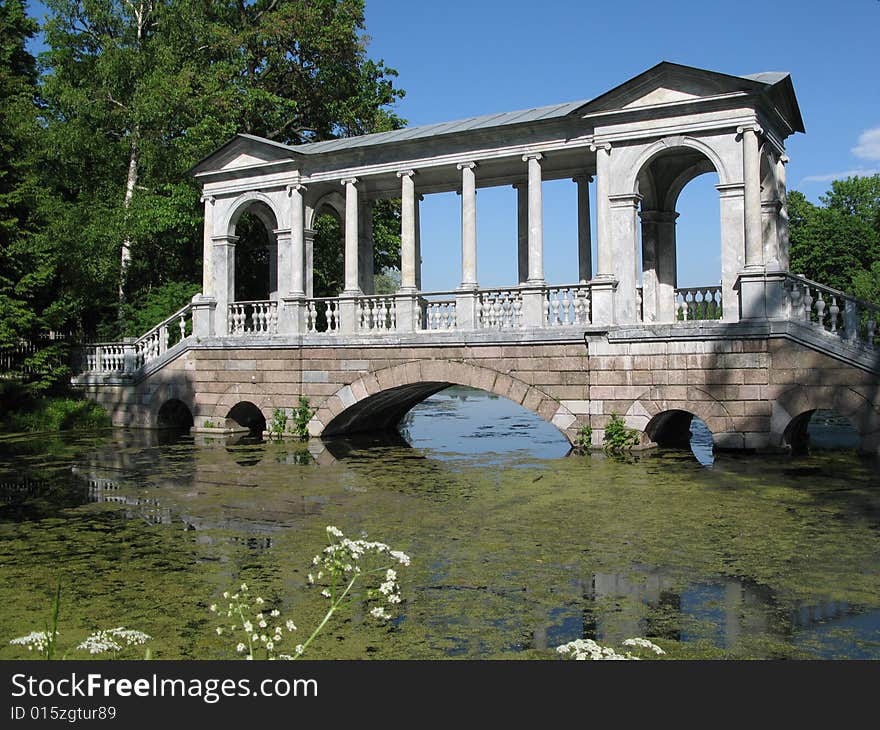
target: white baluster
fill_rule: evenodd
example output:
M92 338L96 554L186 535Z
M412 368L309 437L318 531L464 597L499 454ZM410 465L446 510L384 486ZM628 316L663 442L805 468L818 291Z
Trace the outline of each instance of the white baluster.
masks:
M838 329L838 317L840 310L840 308L837 303L837 297L832 294L832 301L829 310L831 322L831 333L837 333Z
M803 303L804 307L803 314L803 319L808 322L811 320L813 299L809 286L804 283L804 292Z
M818 290L818 298L815 302L815 309L816 311L818 324L824 328L825 326L825 314L826 304L821 290Z
M186 336L186 322L185 315L181 313L179 320L178 325L180 333L180 340L182 341Z

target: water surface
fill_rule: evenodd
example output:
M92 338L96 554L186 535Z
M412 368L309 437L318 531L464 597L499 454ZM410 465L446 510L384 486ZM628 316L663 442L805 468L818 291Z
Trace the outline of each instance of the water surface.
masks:
M159 658L223 658L230 653L207 608L225 590L244 580L304 629L319 619L325 603L304 585L310 559L325 543L323 527L333 523L354 537L363 531L413 555L412 567L400 573L404 602L399 620L377 628L357 610L313 643L313 658L554 658L554 646L581 636L612 644L633 635L653 637L676 658L880 658L880 493L876 463L846 451L817 450L802 458L717 455L700 463L690 452L656 452L620 459L572 454L556 430L503 399L467 390L443 392L415 409L402 426L403 437L310 443L229 441L120 430L75 435L17 437L0 440L0 579L5 599L0 606L0 659L28 655L5 641L43 626L57 579L63 584L60 644L80 639L94 628L124 625L150 633Z

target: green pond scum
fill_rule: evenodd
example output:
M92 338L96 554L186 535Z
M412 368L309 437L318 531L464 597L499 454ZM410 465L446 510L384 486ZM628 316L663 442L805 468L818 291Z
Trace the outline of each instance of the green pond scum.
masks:
M685 453L656 451L614 459L601 454L573 455L555 430L500 401L471 393L437 396L416 408L402 428L412 446L399 438L322 442L196 439L187 435L116 430L0 439L0 630L0 658L25 658L28 650L7 641L42 628L50 616L57 581L62 583L58 644L60 653L97 629L125 626L152 635L148 646L156 659L218 659L236 656L207 607L241 581L295 622L304 640L326 612L326 601L306 585L311 559L326 543L325 526L336 525L353 538L365 534L410 554L413 564L399 574L403 601L397 619L379 626L357 605L333 620L308 650L308 658L430 659L445 658L558 659L554 647L581 637L616 645L632 635L652 638L672 658L880 658L880 484L877 464L850 451L818 451L802 457L718 455L709 467ZM144 656L140 646L123 656Z

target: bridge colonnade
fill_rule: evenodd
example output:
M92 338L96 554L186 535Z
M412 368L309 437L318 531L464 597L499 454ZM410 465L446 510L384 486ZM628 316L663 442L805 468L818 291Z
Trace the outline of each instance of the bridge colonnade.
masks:
M664 63L595 99L417 128L293 147L241 134L193 169L203 186L205 206L204 290L195 301L197 331L204 336L319 333L346 335L362 332L410 332L436 329L539 328L561 324L610 325L704 319L736 320L775 315L782 302L782 279L774 275L787 267L788 245L785 199L785 137L802 127L787 74L732 77ZM721 280L692 290L678 289L675 234L677 197L688 181L707 172L718 176ZM518 281L503 289L480 290L477 268L477 190L506 184L516 189ZM421 292L420 201L427 194L456 191L461 197L460 279L443 292ZM577 185L577 240L571 242L572 280L549 288L544 269L543 181L570 179ZM242 213L254 211L270 232L277 285L256 316L254 302L235 302L236 225ZM401 200L401 285L394 295L374 295L372 207L375 200ZM314 222L326 211L338 218L343 234L344 283L338 297L313 297ZM592 260L590 184L595 179L596 271Z

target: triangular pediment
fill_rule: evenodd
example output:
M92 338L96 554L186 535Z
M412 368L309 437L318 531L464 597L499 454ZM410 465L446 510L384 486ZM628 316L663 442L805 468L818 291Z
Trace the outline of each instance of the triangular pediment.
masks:
M210 155L199 162L190 170L191 174L195 175L219 172L234 172L282 161L293 161L299 154L286 145L265 139L248 135L239 134Z
M575 112L580 114L666 105L698 100L704 98L739 92L755 92L766 88L766 84L754 80L667 62L663 62L589 102Z

